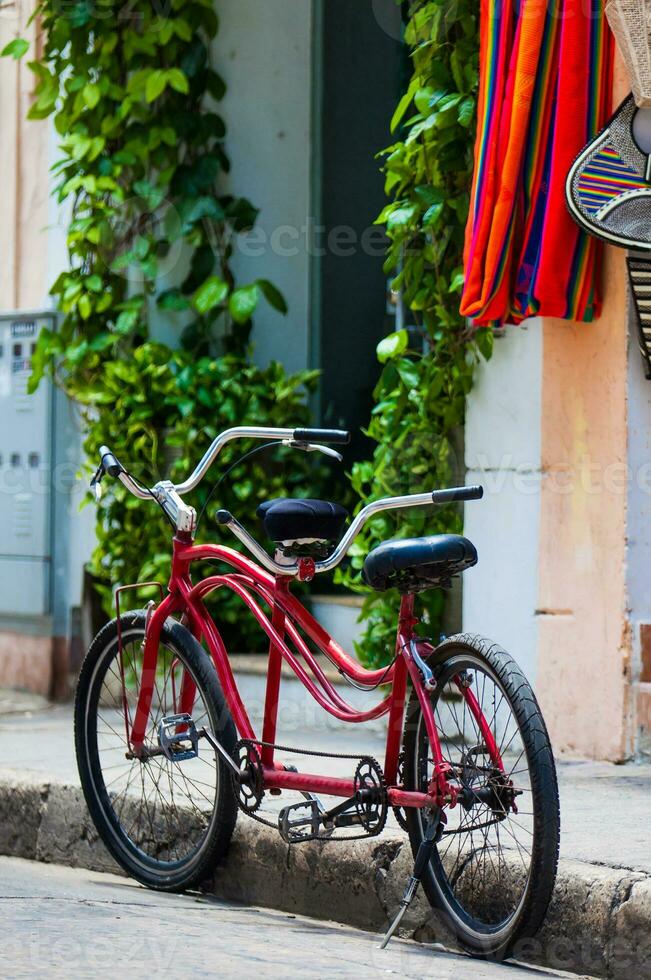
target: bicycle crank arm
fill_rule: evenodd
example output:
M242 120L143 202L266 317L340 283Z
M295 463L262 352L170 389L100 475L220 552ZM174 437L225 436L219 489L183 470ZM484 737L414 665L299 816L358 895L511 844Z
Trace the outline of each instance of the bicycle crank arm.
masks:
M412 874L409 879L397 913L389 927L380 945L380 949L385 949L404 917L415 895L424 873L429 864L434 846L439 838L439 832L442 827L439 814L429 819L425 835L420 844L416 857Z
M324 810L321 814L321 819L325 826L346 826L347 824L341 821L343 816L351 807L355 805L355 797L343 800L340 804L333 807L329 810Z
M249 781L249 774L241 770L227 751L208 729L204 727L198 733L199 738L205 738L211 746L222 758L230 768L235 778L241 783L245 783Z
M338 828L354 826L358 826L362 823L361 819L357 813L346 812L334 818L332 822L334 827Z

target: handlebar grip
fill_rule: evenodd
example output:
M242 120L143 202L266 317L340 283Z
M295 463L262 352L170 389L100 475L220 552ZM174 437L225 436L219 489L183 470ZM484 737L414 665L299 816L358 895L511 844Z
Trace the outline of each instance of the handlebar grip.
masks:
M432 491L432 500L434 504L442 504L450 502L465 501L480 499L483 497L484 491L483 486L469 486L467 487L462 487L439 490Z
M100 455L101 465L105 473L107 473L112 477L116 477L125 470L123 467L107 446L100 446Z
M351 433L345 430L298 428L294 430L293 437L296 442L312 442L341 445L349 445L351 438Z

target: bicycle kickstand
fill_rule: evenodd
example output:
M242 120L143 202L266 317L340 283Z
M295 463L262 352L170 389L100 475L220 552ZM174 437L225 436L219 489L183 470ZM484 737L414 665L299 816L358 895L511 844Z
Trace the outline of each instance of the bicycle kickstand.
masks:
M433 850L438 838L438 832L441 824L440 811L429 819L425 834L419 846L414 864L413 872L409 879L398 910L380 945L380 949L385 949L391 939L398 928L414 897L430 860Z

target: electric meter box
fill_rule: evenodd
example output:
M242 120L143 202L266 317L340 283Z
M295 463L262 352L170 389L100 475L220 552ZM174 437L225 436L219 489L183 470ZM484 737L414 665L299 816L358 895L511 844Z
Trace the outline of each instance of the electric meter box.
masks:
M52 520L56 474L53 469L54 423L55 399L52 383L44 378L34 394L28 394L32 358L40 331L44 328L54 329L57 314L51 312L21 313L0 313L0 617L44 617L51 613Z

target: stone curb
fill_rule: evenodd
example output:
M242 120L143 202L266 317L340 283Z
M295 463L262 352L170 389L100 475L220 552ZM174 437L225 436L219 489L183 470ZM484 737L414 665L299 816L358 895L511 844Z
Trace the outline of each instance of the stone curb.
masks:
M410 850L405 837L389 836L342 845L314 843L288 848L274 830L241 817L227 858L206 888L216 897L335 921L368 930L382 931L395 910L411 868ZM625 980L651 977L651 875L566 860L560 866L557 887L545 925L537 937L522 942L516 953L519 960L586 975ZM99 871L121 873L100 842L88 815L80 788L51 781L31 780L0 769L0 854ZM453 947L454 943L425 903L417 900L404 923L403 935L424 942L440 942Z

